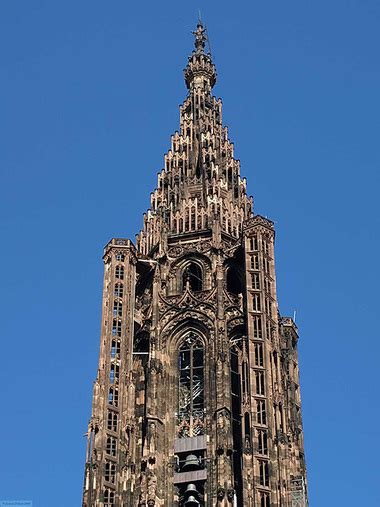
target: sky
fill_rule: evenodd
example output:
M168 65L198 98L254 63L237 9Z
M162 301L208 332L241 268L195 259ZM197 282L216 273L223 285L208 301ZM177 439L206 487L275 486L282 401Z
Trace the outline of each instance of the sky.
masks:
M0 6L0 148L1 306L0 431L1 439L0 500L33 500L33 507L75 507L81 504L87 423L90 416L92 388L98 358L103 267L101 250L111 237L133 237L139 229L173 132L179 127L179 105L187 95L182 72L192 48L192 35L199 9L208 29L213 57L219 75L214 94L223 98L223 116L255 202L255 212L273 219L276 227L276 270L281 314L296 315L300 336L299 347L304 426L310 507L380 505L378 484L379 424L378 380L380 349L378 318L379 245L380 7L378 0L326 0L182 2L3 0Z

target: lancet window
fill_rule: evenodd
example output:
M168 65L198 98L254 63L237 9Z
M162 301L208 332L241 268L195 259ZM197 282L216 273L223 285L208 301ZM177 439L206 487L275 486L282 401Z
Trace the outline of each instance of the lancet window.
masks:
M115 505L115 492L112 490L108 488L105 488L104 493L104 507L114 507Z
M227 291L233 294L237 295L243 293L244 290L241 278L238 269L233 265L232 265L228 267L226 277Z
M269 486L269 465L267 461L259 460L258 459L259 471L259 481L260 485L265 486Z
M116 407L118 406L118 389L110 386L108 398L108 403Z
M112 335L115 336L121 337L121 333L122 325L121 320L115 319L113 319L112 331Z
M108 411L107 424L107 429L111 430L116 432L117 430L118 419L118 415L117 413L112 411Z
M260 316L257 316L253 317L253 324L254 338L262 338L262 323L261 318Z
M265 455L267 455L268 451L267 435L267 431L265 430L258 430L257 433L257 450L258 454Z
M261 492L259 493L260 497L260 507L270 507L270 497L269 493L265 492Z
M251 273L252 283L252 288L258 290L260 289L260 280L259 273L253 273L252 275Z
M115 269L115 277L121 280L125 279L124 278L124 267L119 265L117 265Z
M105 464L105 475L104 477L106 481L113 483L115 483L116 471L116 465L115 463L107 462Z
M259 258L258 254L255 254L251 256L251 269L256 270L260 269L259 268Z
M234 486L238 496L238 505L241 505L242 469L242 449L243 445L242 430L242 396L247 392L248 372L246 361L244 361L244 352L245 346L243 337L234 340L235 344L231 347L230 352L231 386L231 405L232 421L233 451L233 464ZM250 448L250 438L247 432L246 446Z
M266 411L265 400L256 400L256 422L259 424L266 425L267 420L266 415Z
M203 282L202 271L201 267L197 264L191 261L185 268L183 272L183 287L185 288L188 283L190 288L193 291L201 291L203 288Z
M115 437L113 437L109 436L108 438L107 436L106 449L106 453L111 456L116 456L116 451L117 441Z
M122 302L118 300L114 300L113 312L113 316L115 317L122 316Z
M202 341L196 334L191 332L185 338L180 346L178 356L179 384L178 437L190 437L203 434L204 430L204 349Z
M120 353L120 340L116 339L113 339L111 345L111 358L116 358Z
M123 284L119 283L117 283L116 285L115 283L114 295L117 297L122 297L123 295Z

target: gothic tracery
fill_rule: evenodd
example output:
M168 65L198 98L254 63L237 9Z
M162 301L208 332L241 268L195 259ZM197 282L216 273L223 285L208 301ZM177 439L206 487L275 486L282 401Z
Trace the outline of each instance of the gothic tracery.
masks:
M226 128L222 124L222 102L211 94L217 73L210 54L205 52L207 34L200 21L195 32L195 49L188 60L184 75L189 94L180 108L180 131L174 134L147 211L135 246L129 239L113 238L105 248L103 306L99 367L94 389L92 417L89 424L83 507L175 506L288 507L306 507L306 484L297 353L297 328L291 318L279 316L275 282L273 222L253 213L252 198L246 195L246 180L240 176L240 167Z

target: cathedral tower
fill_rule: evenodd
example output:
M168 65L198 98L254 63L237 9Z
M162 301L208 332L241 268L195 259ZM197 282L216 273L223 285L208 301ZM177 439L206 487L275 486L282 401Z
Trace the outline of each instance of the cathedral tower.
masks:
M276 291L273 222L253 212L252 200L246 193L246 180L240 176L240 167L222 120L222 102L211 94L216 80L216 70L210 55L205 50L206 32L200 21L195 32L195 49L190 56L184 72L188 95L180 109L180 131L174 134L155 190L151 195L151 207L144 216L142 229L134 243L128 239L114 238L106 246L104 252L104 282L99 369L94 385L92 415L89 424L83 500L83 507L199 506L260 507L307 507L306 484L297 351L297 327L292 319L279 314Z

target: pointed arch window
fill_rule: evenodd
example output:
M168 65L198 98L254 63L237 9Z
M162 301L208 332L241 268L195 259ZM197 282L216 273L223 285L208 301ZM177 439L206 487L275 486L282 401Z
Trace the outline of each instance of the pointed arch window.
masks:
M106 481L113 483L115 483L116 473L116 464L112 462L106 462L105 465L105 472L104 477Z
M118 419L118 415L117 413L112 411L108 411L107 422L107 429L115 432L117 431Z
M266 492L260 492L260 507L270 507L270 494Z
M114 507L115 505L115 492L112 490L108 488L107 487L104 491L104 507Z
M118 279L123 280L124 278L124 267L119 265L117 265L115 271L115 277Z
M242 351L239 347L243 344L241 339L237 339L235 344L230 348L230 372L231 394L231 405L232 427L233 453L232 458L234 481L234 486L238 496L238 505L241 505L242 500L241 496L242 480L242 450L243 446L242 431L242 418L241 414L242 402Z
M115 437L109 436L107 437L106 448L106 453L111 456L116 456L116 451L117 441Z
M115 301L114 299L113 312L113 316L116 317L121 317L122 315L122 302L117 299Z
M116 285L115 283L114 295L117 297L123 297L123 284L119 283L118 283Z
M242 281L241 276L238 269L236 265L231 265L227 268L226 279L227 291L231 293L236 295L244 293L243 292L243 285Z
M259 458L258 462L259 468L259 481L260 485L265 486L269 486L269 465L267 461L261 460Z
M110 386L108 398L108 403L113 406L118 407L118 389Z
M257 450L258 454L265 455L267 455L268 451L267 432L266 430L257 430Z
M183 273L183 288L185 288L188 282L190 289L194 292L203 290L203 285L202 268L196 263L192 262L185 266Z
M204 433L204 349L203 344L199 337L194 333L189 333L183 341L179 349L178 358L179 381L178 420L178 437L190 437L200 435Z

